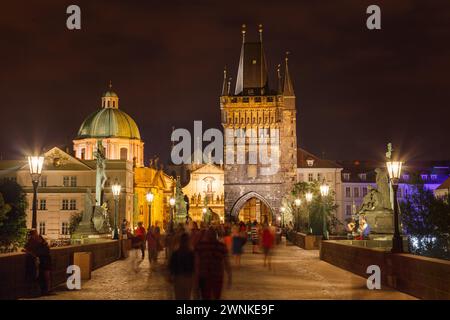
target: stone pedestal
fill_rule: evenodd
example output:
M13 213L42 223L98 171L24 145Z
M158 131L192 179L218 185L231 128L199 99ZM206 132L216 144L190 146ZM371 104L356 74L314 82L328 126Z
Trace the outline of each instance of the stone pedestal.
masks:
M370 227L371 233L378 234L394 234L393 212L387 210L385 211L376 211L362 212L366 220Z

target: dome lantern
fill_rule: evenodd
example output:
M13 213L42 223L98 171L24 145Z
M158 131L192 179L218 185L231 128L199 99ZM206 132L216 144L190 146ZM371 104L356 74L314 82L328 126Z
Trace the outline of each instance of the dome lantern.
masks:
M103 94L102 99L102 108L113 108L118 109L119 105L119 98L117 94L113 91L112 90L112 83L110 80L109 86L109 90Z

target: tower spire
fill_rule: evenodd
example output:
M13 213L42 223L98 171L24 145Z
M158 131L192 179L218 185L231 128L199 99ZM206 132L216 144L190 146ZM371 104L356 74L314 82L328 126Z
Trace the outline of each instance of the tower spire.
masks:
M242 43L245 43L246 29L246 25L244 24L242 24L241 32L242 34Z
M112 88L112 80L110 80L109 83L109 90L113 89Z
M262 44L262 36L263 30L263 26L264 25L260 24L258 26L259 39Z
M278 64L276 68L277 74L277 92L278 94L282 94L283 90L282 84L281 71L281 64Z
M223 72L223 79L222 94L220 95L224 96L227 95L228 91L227 82L227 70L225 65Z
M295 96L292 84L288 67L288 55L290 54L289 50L287 53L286 51L285 62L285 70L283 88L283 95L286 96Z

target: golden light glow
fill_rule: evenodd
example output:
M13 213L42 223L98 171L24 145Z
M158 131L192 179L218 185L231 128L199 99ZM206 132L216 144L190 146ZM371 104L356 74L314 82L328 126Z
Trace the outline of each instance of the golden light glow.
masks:
M121 189L121 185L117 183L114 183L111 187L112 192L114 197L118 197L120 195Z
M300 207L301 203L301 199L297 198L296 200L295 198L294 204L295 202L295 206Z
M329 186L326 184L322 184L320 187L320 189L321 195L325 197L326 196L328 196L329 192Z
M154 199L154 194L152 192L148 192L146 195L146 198L147 202L152 203Z
M29 167L31 176L32 175L39 175L41 174L44 162L44 157L40 156L29 156L28 159Z
M311 192L307 192L305 195L305 198L307 202L311 202L313 197L313 194Z
M170 206L173 207L175 204L175 200L172 196L169 201Z
M386 163L388 172L390 180L397 180L400 178L402 167L402 162L400 161L389 161L387 162Z

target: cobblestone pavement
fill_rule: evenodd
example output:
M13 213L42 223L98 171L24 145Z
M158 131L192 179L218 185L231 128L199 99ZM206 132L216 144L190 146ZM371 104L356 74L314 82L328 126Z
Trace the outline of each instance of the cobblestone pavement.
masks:
M233 266L233 286L224 290L223 298L241 300L264 299L415 299L409 295L387 288L380 290L368 290L366 286L366 279L343 270L320 260L318 250L306 251L292 245L284 243L277 247L272 259L272 270L263 267L263 254L251 254L251 247L247 246L243 255L240 268ZM165 277L164 255L162 254L158 264L154 271L150 271L148 260L145 258L140 265L138 272L133 271L130 258L123 260L117 261L97 270L93 271L91 280L82 283L82 289L77 291L69 291L62 285L55 294L40 299L93 299L98 300L121 299L173 299L172 290Z

